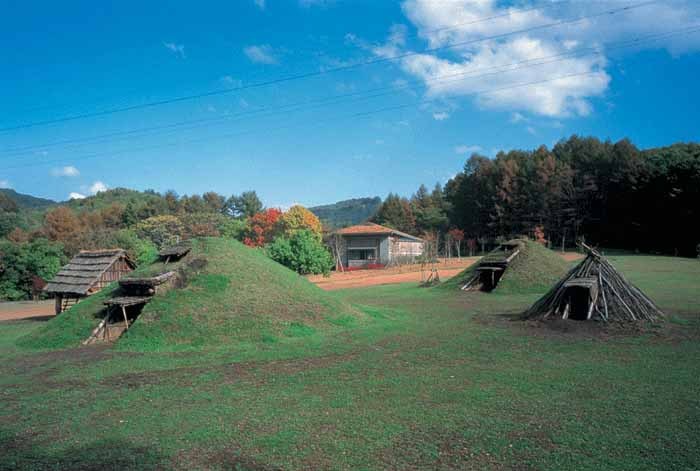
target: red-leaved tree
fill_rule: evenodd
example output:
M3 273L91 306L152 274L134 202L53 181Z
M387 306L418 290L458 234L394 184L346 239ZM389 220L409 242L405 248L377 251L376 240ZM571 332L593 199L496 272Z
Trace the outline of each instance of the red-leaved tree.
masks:
M282 228L281 223L282 210L275 208L270 208L257 213L248 219L243 243L251 247L263 247L266 243L270 242L278 235Z

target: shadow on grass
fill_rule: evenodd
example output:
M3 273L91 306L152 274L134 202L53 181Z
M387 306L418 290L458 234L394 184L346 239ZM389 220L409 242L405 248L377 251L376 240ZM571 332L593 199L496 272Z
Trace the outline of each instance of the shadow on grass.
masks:
M39 316L34 316L18 319L16 320L31 321L45 322L47 321L54 318L56 316L52 314L51 315Z
M33 443L29 437L19 437L8 431L0 429L0 470L15 470L20 469L43 470L48 469L65 470L124 470L137 469L141 470L160 469L167 460L161 455L146 447L136 445L127 441L117 439L96 441L82 446L74 446L57 450L47 448L42 444Z

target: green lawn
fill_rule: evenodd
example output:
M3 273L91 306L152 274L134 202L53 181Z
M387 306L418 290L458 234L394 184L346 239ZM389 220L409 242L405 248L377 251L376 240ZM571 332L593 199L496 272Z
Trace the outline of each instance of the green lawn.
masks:
M303 329L274 340L164 353L95 349L36 351L17 346L16 340L41 327L41 321L3 322L0 330L0 469L455 469L690 470L700 468L700 261L659 257L613 256L612 262L671 315L666 325L625 336L617 329L600 333L593 329L556 330L509 320L536 299L538 294L484 294L396 285L338 292L332 295L362 307L368 320L331 329Z

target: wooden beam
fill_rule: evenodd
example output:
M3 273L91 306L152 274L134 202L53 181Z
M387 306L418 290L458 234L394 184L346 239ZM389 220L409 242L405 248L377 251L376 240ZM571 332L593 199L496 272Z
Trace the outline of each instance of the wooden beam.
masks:
M125 330L127 330L129 326L128 323L128 319L125 306L123 305L122 304L121 309L124 319L124 324Z

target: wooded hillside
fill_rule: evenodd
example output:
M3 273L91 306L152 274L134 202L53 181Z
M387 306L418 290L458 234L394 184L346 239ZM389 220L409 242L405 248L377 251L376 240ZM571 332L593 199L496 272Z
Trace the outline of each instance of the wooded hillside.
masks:
M367 220L376 213L377 209L381 206L382 202L381 198L377 197L371 198L358 198L347 200L337 202L337 203L319 206L309 208L323 223L326 226L330 228L340 228L361 223Z

